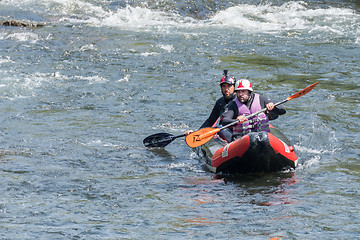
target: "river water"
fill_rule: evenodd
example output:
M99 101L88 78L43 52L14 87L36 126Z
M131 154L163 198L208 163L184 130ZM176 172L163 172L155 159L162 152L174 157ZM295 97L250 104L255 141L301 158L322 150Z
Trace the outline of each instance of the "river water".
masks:
M269 239L275 237L283 239L360 239L360 211L358 206L360 194L360 142L359 138L360 98L359 84L360 74L360 2L355 0L305 1L217 1L181 0L177 1L65 0L1 0L0 5L0 21L17 20L47 24L39 28L0 27L0 225L0 239ZM205 170L201 160L180 137L163 149L146 149L141 141L149 135L164 131L178 136L188 129L197 129L207 117L220 93L218 82L225 68L237 78L250 78L256 92L264 94L276 103L319 80L318 86L305 96L286 103L287 113L272 123L293 141L300 165L295 171L239 176L216 175Z

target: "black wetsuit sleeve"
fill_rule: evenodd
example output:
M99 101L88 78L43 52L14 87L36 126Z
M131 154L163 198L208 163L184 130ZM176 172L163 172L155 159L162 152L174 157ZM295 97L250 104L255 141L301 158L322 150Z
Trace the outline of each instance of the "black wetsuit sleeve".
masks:
M211 127L216 121L219 117L221 113L221 110L223 106L221 106L221 99L218 99L215 104L213 108L211 113L207 119L200 127L200 129L203 128L207 127Z
M279 115L282 115L286 113L286 112L285 108L281 105L277 105L273 110L266 114L269 119L269 120L273 120L277 118L278 118ZM262 108L266 108L266 104L271 103L269 102L273 102L266 97L261 95L260 96L260 104Z
M237 106L235 102L230 102L232 103L229 103L227 111L224 112L221 121L221 125L223 125L224 126L233 122L236 121L236 117L238 116L238 110Z

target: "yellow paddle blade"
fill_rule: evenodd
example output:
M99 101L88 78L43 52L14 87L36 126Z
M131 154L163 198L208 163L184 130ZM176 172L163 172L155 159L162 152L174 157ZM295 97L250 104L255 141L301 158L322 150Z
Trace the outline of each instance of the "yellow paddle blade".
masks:
M287 98L288 101L292 99L300 97L306 94L312 90L318 83L319 82L317 82L313 84L298 92L291 96Z
M209 141L216 133L220 131L220 129L218 128L213 128L207 127L209 128L203 128L192 133L186 136L185 140L188 146L192 148L194 148L202 145Z

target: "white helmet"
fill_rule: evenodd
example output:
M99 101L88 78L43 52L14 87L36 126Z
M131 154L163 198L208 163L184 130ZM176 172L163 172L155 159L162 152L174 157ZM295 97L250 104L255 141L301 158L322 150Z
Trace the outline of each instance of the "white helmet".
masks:
M240 90L246 90L253 91L250 81L246 79L241 79L237 81L235 85L235 91Z

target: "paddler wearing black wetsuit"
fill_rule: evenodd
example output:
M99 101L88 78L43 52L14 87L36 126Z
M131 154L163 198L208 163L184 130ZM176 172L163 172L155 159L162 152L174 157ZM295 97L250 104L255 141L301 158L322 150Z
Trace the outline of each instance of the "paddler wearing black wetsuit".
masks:
M224 75L221 79L219 84L220 84L221 91L223 96L217 100L214 106L210 115L205 122L201 125L200 129L203 128L208 127L212 127L214 124L224 112L225 112L228 105L235 97L236 96L235 91L235 85L236 79L232 76L228 76L228 71L224 69ZM189 130L184 133L185 134L187 135L194 131L190 130Z
M219 98L216 102L208 119L202 124L200 128L211 127L225 111L229 103L234 99L236 95L232 89L234 85L235 84L227 83L231 81L235 81L234 77L230 80L225 80L226 82L222 83L221 86L223 97ZM223 93L227 91L230 94L226 95Z

